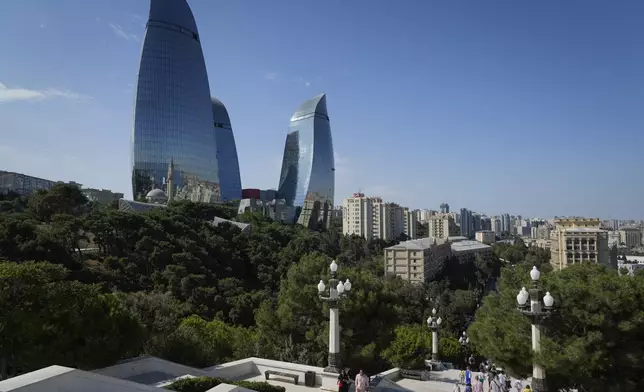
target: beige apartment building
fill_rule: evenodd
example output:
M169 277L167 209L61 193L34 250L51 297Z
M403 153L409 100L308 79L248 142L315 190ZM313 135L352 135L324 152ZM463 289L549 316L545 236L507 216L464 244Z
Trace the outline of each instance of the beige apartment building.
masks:
M410 282L421 284L428 280L431 264L439 260L449 258L456 262L474 261L477 255L492 255L492 247L476 241L465 240L460 237L452 237L447 239L424 238L402 242L397 245L384 249L385 275L395 275Z
M430 217L428 221L428 237L440 239L446 239L457 234L457 228L454 217L448 213L441 213Z
M343 202L343 211L342 215L343 231L344 235L359 235L369 240L374 238L378 238L389 241L398 238L401 234L405 234L409 239L416 239L416 226L418 218L417 212L401 206L395 203L385 202L380 197L367 197L361 193L356 193L350 198L346 198Z
M551 234L551 263L555 269L561 270L572 264L583 263L588 263L610 265L608 242L608 233L604 230L600 229L600 220L593 218L582 218L575 217L571 218L554 218L555 229Z
M475 233L475 237L476 241L486 244L494 243L496 240L496 234L494 231L488 230L483 230Z

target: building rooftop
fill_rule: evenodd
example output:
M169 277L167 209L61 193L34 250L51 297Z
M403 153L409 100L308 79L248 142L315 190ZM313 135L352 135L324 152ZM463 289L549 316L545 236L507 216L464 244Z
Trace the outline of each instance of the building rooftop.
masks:
M596 228L588 228L583 227L579 228L568 228L564 230L564 232L568 232L585 233L583 232L590 233L598 233L605 232L607 231L602 229Z
M467 240L451 243L451 248L453 252L462 252L467 251L478 250L491 249L491 246L482 243L477 241Z
M418 250L422 250L427 249L432 247L436 242L434 238L427 237L427 238L416 239L412 240L405 241L387 248L388 249L399 249Z

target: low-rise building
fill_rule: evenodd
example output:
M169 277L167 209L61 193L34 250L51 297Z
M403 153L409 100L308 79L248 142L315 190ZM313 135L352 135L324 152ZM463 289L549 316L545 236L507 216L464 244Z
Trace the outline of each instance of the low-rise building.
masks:
M492 254L492 247L486 244L477 241L467 240L460 241L451 243L450 244L452 256L456 257L459 261L463 262L470 261L474 261L478 255L487 256Z
M474 261L477 255L492 255L492 247L477 241L468 240L463 237L454 236L447 239L424 238L420 239L405 241L385 249L384 254L385 274L394 275L414 283L424 283L430 278L431 264L444 259L453 259L462 262Z
M277 222L288 223L294 223L295 211L295 207L287 205L285 199L276 199L269 201L265 201L257 199L241 199L238 209L238 214L242 214L246 212L259 213Z
M448 243L439 244L432 238L424 238L413 240L405 241L384 250L385 275L395 275L405 280L415 283L421 283L426 282L430 267L430 264L440 258L448 258L451 254L451 250Z
M496 240L496 235L494 231L488 230L482 230L475 233L475 237L476 241L486 244L490 244L495 242Z

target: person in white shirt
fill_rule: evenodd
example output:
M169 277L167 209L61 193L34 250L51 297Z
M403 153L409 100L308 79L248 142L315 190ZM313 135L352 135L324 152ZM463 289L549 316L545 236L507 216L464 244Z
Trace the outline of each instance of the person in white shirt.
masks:
M355 387L357 392L366 392L369 386L369 379L365 373L361 369L359 373L356 377L355 380Z

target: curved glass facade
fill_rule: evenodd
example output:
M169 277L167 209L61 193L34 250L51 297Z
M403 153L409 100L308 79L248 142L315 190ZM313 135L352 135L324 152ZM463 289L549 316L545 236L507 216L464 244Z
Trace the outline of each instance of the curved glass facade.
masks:
M333 146L330 125L326 104L326 94L321 94L303 103L291 118L289 131L286 140L278 193L280 197L285 199L287 204L298 208L298 222L311 227L321 224L328 226L330 212L333 208L335 175Z
M195 20L186 0L151 0L150 13L143 44L136 93L132 139L132 178L133 196L137 198L156 188L172 192L176 199L210 202L218 201L220 196L216 141L208 78ZM174 161L173 190L164 189L170 160Z
M219 99L212 97L212 109L214 121L215 136L217 148L217 158L219 171L221 196L223 201L237 200L241 200L241 181L238 158L235 141L230 119L227 111L223 103Z

